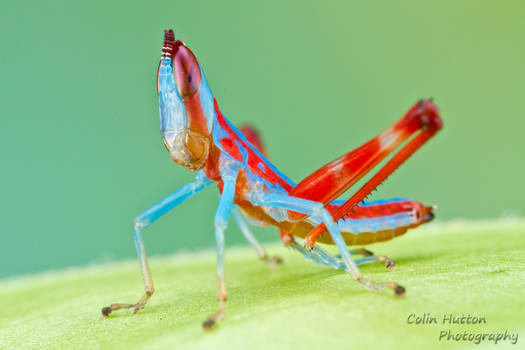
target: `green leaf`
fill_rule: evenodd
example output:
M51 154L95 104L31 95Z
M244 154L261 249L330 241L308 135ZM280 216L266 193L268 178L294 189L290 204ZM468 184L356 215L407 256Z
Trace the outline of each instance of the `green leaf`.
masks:
M215 348L241 349L338 348L380 349L397 348L435 348L473 346L473 342L439 340L440 331L463 333L521 332L523 337L525 301L522 294L525 289L525 220L499 221L440 223L416 230L390 242L369 246L374 253L386 255L396 261L397 269L391 273L380 263L361 267L366 277L378 281L396 281L407 288L405 298L396 298L391 291L378 293L367 291L344 272L316 265L297 254L278 245L268 246L269 254L280 254L285 263L272 271L247 247L228 248L226 252L226 267L229 298L226 318L210 332L203 331L201 324L215 309L215 252L180 253L171 257L152 258L150 264L157 290L145 309L134 315L129 310L119 311L106 318L101 317L101 307L117 302L135 302L142 296L142 283L138 263L134 261L79 268L2 281L0 289L0 348L17 349L63 348L74 349L124 348L128 349ZM443 315L484 317L487 323L479 325L456 325L442 324ZM437 318L438 324L408 324L407 319L412 314L422 317L425 313ZM508 339L499 341L498 346L511 346ZM493 343L486 340L481 343L490 347Z

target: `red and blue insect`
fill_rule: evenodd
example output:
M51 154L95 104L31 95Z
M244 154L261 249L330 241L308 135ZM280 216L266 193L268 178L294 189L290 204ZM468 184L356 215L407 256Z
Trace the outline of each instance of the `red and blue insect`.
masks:
M433 219L432 207L406 199L392 199L364 203L364 199L400 165L442 128L442 122L438 110L431 100L421 100L409 109L404 116L390 127L358 148L330 162L296 184L277 169L266 157L257 133L251 128L237 129L222 114L206 80L204 73L193 53L181 40L175 40L173 31L168 29L165 33L157 80L161 132L165 146L173 161L189 170L197 172L195 181L185 185L149 208L135 219L134 238L145 286L145 294L136 304L113 304L102 309L104 317L117 309L132 308L134 313L144 308L154 291L153 283L141 234L144 229L176 206L216 182L221 195L214 222L216 243L218 287L218 311L208 317L203 326L208 329L225 316L227 294L225 280L224 251L224 233L231 213L259 257L273 266L281 260L276 257L270 258L250 231L245 219L254 224L278 227L283 243L317 263L344 270L365 287L372 290L391 288L398 297L404 295L406 289L394 282L380 283L364 278L357 265L372 262L381 262L391 269L395 263L383 256L376 256L364 249L349 250L347 246L368 244L388 240L403 234L410 229ZM398 148L400 148L384 166L347 200L335 200ZM317 242L336 245L339 256L333 256L318 246ZM305 238L303 245L296 243L295 237ZM354 259L351 254L364 256Z

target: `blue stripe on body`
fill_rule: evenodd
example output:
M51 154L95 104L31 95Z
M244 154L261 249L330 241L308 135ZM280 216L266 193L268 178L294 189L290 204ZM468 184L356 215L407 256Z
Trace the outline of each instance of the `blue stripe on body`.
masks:
M244 168L248 168L248 163L247 165L248 159L248 153L244 146L237 140L235 140L235 143L239 149L242 157L242 164Z
M207 126L209 131L211 131L213 127L214 120L216 119L216 113L214 108L213 97L206 78L201 66L199 65L200 70L201 74L201 84L199 87L199 93L201 105L204 113L207 120Z
M276 166L271 163L268 159L247 140L242 132L235 127L225 116L224 118L227 124L231 129L242 141L248 145L253 152L259 156L264 163L263 164L271 169L280 177L291 186L294 187L295 183L284 174L278 170ZM215 126L219 127L218 122ZM217 146L220 147L220 145Z
M399 227L405 227L415 223L415 219L409 213L400 213L392 215L374 218L360 219L342 219L338 221L338 226L340 227L341 231L353 234L358 234L368 232L376 232L380 231L393 230Z
M358 205L358 206L362 207L366 207L376 205L386 204L395 203L411 200L408 198L399 198L395 198L387 199L383 199L371 201L363 202ZM331 204L337 205L341 205L345 203L347 201L345 200L336 200L331 202Z

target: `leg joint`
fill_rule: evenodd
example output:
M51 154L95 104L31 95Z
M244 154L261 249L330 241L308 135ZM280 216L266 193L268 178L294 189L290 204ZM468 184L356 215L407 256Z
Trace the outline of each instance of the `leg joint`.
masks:
M227 226L227 221L221 218L217 218L216 216L214 223L215 230L218 231L224 232L226 230Z

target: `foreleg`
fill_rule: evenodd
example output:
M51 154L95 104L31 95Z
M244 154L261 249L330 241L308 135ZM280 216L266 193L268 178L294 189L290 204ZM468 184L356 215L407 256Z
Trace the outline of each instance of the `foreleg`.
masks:
M224 237L224 232L227 226L230 213L232 209L235 192L236 181L238 173L238 167L235 162L231 162L226 158L221 158L220 162L221 176L224 184L214 222L215 230L217 261L217 289L218 311L210 316L203 324L204 329L209 329L214 325L216 321L222 320L225 316L226 308L227 293L225 281Z
M161 200L135 218L135 222L133 235L142 273L144 282L145 294L136 304L119 303L113 304L102 309L103 316L107 316L112 312L121 309L133 308L133 314L139 310L144 308L154 291L153 282L147 260L146 253L141 233L142 230L150 225L155 221L182 202L197 193L201 191L212 182L206 178L203 172L199 172L196 177L196 181L185 185L181 188Z

